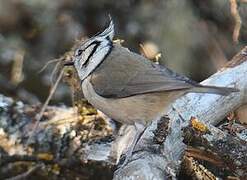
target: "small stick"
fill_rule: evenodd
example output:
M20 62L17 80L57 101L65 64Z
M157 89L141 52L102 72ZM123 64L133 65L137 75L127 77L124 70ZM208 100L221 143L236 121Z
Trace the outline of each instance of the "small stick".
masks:
M231 12L232 15L234 19L235 23L235 25L232 37L233 37L233 41L236 43L240 42L239 41L239 36L242 23L242 21L237 8L238 8L237 1L235 0L230 0Z
M48 97L45 102L40 112L36 117L36 121L33 129L27 141L27 145L29 144L32 137L38 127L40 121L48 105L48 104L56 90L59 83L63 75L63 69L62 69L58 77L56 82L55 82L54 86L52 86Z
M31 168L27 171L14 177L8 178L5 180L24 180L29 178L27 177L29 177L36 171L38 170L43 166L39 164Z
M61 60L61 58L57 58L59 59L54 59L47 62L38 72L39 73L40 73L45 70L48 66L49 64L57 62Z
M51 74L51 76L50 80L53 85L54 81L53 83L53 77L54 77L58 69L60 64L61 64L61 61L57 63L56 64ZM59 60L61 60L60 58ZM62 70L63 70L63 69L62 68Z

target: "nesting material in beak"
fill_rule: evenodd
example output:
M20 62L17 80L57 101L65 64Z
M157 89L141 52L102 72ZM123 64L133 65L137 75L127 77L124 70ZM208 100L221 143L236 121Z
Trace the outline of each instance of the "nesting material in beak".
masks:
M73 66L74 64L74 62L72 61L65 61L64 64L64 66Z

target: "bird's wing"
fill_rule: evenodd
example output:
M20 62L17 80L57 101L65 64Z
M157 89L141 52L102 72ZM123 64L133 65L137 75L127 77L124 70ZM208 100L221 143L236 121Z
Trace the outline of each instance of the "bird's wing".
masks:
M185 77L186 76L179 75L164 67L156 64L135 53L131 52L127 49L117 45L115 45L109 55L97 69L92 73L91 78L91 82L97 94L104 97L115 98L121 98L146 93L175 90L189 89L198 84Z

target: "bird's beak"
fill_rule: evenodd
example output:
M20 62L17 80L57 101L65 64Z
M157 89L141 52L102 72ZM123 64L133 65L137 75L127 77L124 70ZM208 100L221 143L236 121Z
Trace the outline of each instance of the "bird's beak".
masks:
M74 62L72 61L65 61L64 64L64 66L73 66L74 64Z

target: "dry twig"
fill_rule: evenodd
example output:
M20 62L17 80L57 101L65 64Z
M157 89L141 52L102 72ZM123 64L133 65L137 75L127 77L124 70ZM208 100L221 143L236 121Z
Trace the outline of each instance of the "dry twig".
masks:
M242 21L239 13L238 10L237 0L230 0L231 12L232 15L234 19L235 23L235 24L232 37L234 42L234 43L238 43L239 39L240 29L241 29Z

